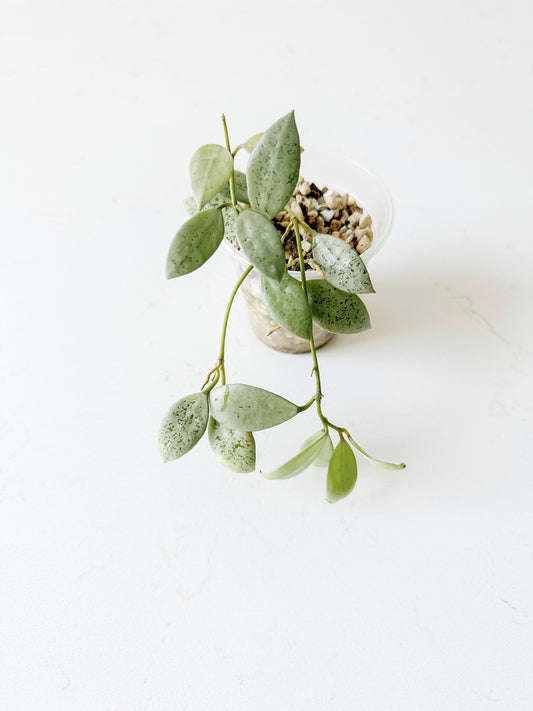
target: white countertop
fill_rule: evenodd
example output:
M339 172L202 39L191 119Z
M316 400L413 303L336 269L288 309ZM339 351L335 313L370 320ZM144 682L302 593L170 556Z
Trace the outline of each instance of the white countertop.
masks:
M354 711L527 711L533 706L532 493L532 395L531 62L531 5L525 2L371 3L208 3L143 2L6 2L1 31L0 198L2 330L0 344L0 702L5 711ZM181 460L163 466L155 444L160 418L174 400L197 389L216 358L221 316L235 278L224 253L217 254L203 269L180 280L163 279L167 246L184 216L188 158L199 144L222 141L220 113L225 110L234 143L261 130L294 107L303 143L333 145L380 173L395 197L396 220L389 242L369 266L377 293L366 298L374 329L358 336L337 338L319 352L327 413L353 430L361 444L380 457L408 462L405 472L383 472L362 462L354 494L333 507L325 502L325 474L314 468L287 482L264 481L259 474L233 475L214 461L206 440ZM310 357L275 354L254 339L239 299L230 322L227 366L230 379L264 386L302 403L312 394ZM312 411L256 437L262 467L286 460L318 426Z

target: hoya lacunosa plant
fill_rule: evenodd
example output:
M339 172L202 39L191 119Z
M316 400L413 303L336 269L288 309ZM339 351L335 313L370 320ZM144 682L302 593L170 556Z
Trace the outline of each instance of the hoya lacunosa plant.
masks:
M250 263L233 288L224 317L218 357L199 392L185 396L172 406L162 421L159 438L161 455L166 462L177 459L191 450L207 432L210 445L217 459L234 472L253 472L257 466L254 432L277 426L315 405L320 429L306 440L294 457L274 470L261 474L268 479L287 479L298 475L311 465L327 468L327 501L336 502L351 493L357 478L357 461L354 452L375 464L390 469L402 469L405 465L377 461L360 447L345 427L336 425L324 414L320 371L313 335L313 322L329 332L344 334L357 333L370 328L369 314L359 295L374 291L366 266L355 249L337 236L319 233L294 214L289 204L299 178L301 149L293 111L277 121L262 134L256 135L232 151L225 118L223 122L225 145L210 144L199 147L190 161L190 179L196 202L196 213L180 227L169 249L166 271L169 280L193 272L204 264L219 247L230 223L242 251ZM225 348L228 320L235 295L253 269L260 273L264 299L277 322L291 333L309 341L316 387L315 392L305 404L298 405L277 394L253 385L226 382ZM282 236L272 220L283 210L289 214L296 241L301 279L297 280L287 272ZM301 230L312 237L312 258L323 274L323 279L307 280ZM234 170L234 156L242 147L250 153L246 174ZM332 433L339 438L335 446L332 440Z

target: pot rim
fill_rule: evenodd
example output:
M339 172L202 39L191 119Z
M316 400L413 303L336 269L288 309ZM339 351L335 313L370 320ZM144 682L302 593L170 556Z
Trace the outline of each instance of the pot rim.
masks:
M394 206L391 193L383 180L376 174L349 156L332 150L319 149L313 146L305 147L304 157L312 157L313 153L329 159L336 158L349 163L368 176L380 189L386 205L386 221L379 235L375 234L370 247L360 255L362 260L366 263L381 249L389 236L394 222ZM224 237L224 246L234 259L244 266L249 266L250 262L241 250L237 249L228 238ZM306 278L323 278L320 274L313 270L306 270ZM289 275L300 279L300 271L288 270ZM372 219L372 214L362 201L361 207L369 213ZM360 198L352 192L345 189L347 193L359 200Z

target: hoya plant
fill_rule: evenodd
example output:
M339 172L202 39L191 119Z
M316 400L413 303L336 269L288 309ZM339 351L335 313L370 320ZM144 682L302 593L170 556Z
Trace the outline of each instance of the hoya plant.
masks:
M350 334L370 329L369 314L359 295L374 291L366 266L357 251L341 237L313 229L289 204L300 177L301 145L293 111L289 112L267 129L232 150L225 117L222 117L225 145L210 144L199 147L190 161L190 180L195 199L194 214L180 227L171 244L166 267L167 278L172 279L194 272L210 259L230 231L249 263L232 290L223 319L218 357L199 391L185 396L174 404L164 417L159 434L160 451L164 462L178 459L191 450L207 432L210 445L216 458L233 472L253 472L256 467L255 432L276 426L315 406L320 428L307 439L291 459L272 471L260 472L266 479L286 479L296 476L312 465L327 469L326 497L329 502L336 502L351 493L357 479L357 455L388 469L402 469L405 465L378 461L360 447L345 426L334 424L324 413L320 368L313 333L313 322L331 333ZM229 316L236 294L253 269L259 271L264 300L277 323L291 333L308 341L315 381L315 391L306 403L299 405L280 395L254 385L226 382L226 336ZM296 279L288 271L283 242L289 230L294 233L301 279ZM324 278L307 279L302 234L312 238L312 258ZM245 174L234 169L234 157L241 148L250 153ZM282 210L289 216L287 230L283 235L273 220Z

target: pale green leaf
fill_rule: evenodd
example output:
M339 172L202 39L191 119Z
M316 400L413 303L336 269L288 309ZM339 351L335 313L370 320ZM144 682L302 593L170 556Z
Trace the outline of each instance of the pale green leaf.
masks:
M327 498L328 502L333 503L347 496L354 488L357 478L357 464L355 456L349 444L342 438L335 448L329 464L327 478Z
M365 306L357 295L341 291L324 279L310 280L307 284L313 318L314 322L327 331L342 334L354 334L371 328L369 315Z
M252 136L246 141L242 145L245 150L249 153L252 153L259 141L263 135L262 132Z
M218 421L233 429L244 431L256 431L273 427L295 416L299 410L296 405L282 397L267 390L244 384L231 384L215 388L209 395L211 414Z
M206 430L209 414L207 394L200 392L182 398L172 406L163 419L159 434L159 445L161 456L165 462L177 459L193 448L201 438Z
M224 221L219 209L211 208L206 210L199 212L188 220L178 231L171 245L167 259L166 274L168 279L188 274L198 268L211 257L222 241L224 234Z
M249 199L247 187L247 182L246 175L240 171L234 170L234 178L236 201L249 204Z
M374 289L365 265L356 250L343 239L329 234L316 234L313 239L313 259L323 272L326 279L337 288L354 294L365 293L374 293Z
M211 448L219 462L234 472L245 473L254 471L255 467L256 454L255 441L252 432L241 431L237 431L228 427L211 417L209 418L208 435Z
M238 216L236 228L238 241L244 253L255 267L267 276L279 281L285 273L285 261L284 250L279 233L270 220L253 210L245 210Z
M261 472L263 476L268 479L286 479L291 478L299 474L311 465L319 453L327 436L326 432L322 432L322 436L314 441L288 461L276 469L267 473Z
M363 457L373 464L385 469L392 470L401 470L406 468L406 463L400 463L398 464L379 460L373 457L360 447L360 445L348 434L347 436L354 449L360 453Z
M333 445L329 433L327 433L323 441L322 447L313 463L314 466L321 467L327 467L331 458L333 451ZM302 446L302 450L310 445L314 442L322 438L324 434L324 430L319 431L306 440Z
M286 273L284 273L282 279L278 282L263 276L262 281L263 296L268 307L277 322L283 327L301 338L310 340L312 332L312 321L310 307L301 287L301 283Z
M208 144L199 148L192 157L189 170L192 189L200 209L219 192L228 183L233 167L233 158L229 151L222 146L215 144Z
M292 195L298 179L300 166L300 153L299 138L294 116L294 112L290 112L272 125L263 135L254 149L248 163L247 172L248 193L250 198L250 203L253 209L271 218L282 210Z

